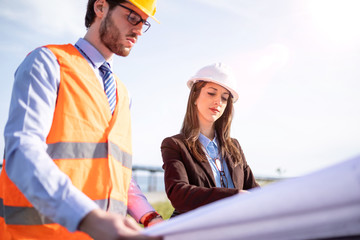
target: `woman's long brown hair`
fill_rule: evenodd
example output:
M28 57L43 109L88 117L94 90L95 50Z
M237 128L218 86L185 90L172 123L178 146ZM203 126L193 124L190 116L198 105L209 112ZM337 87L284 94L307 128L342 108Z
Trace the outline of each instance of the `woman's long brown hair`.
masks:
M200 132L199 120L195 103L200 94L201 90L208 82L201 81L194 84L191 89L188 100L187 109L184 119L182 128L181 132L185 137L185 143L197 160L202 161L207 161L207 159L200 142L198 139ZM227 105L222 116L215 122L215 129L219 143L220 147L220 151L222 158L226 158L228 156L232 156L235 165L241 164L243 162L241 156L240 149L235 145L231 139L230 134L230 130L233 114L233 102L231 96L228 99Z

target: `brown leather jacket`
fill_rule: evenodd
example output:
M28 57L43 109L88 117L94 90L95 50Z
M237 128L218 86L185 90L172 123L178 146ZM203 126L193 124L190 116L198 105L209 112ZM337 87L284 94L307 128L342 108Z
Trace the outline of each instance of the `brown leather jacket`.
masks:
M184 137L181 133L164 139L161 146L161 150L164 164L163 168L165 171L165 189L168 197L175 209L173 216L192 210L196 208L227 197L237 194L240 189L246 190L260 186L256 182L252 172L246 161L242 150L237 140L232 139L239 148L244 162L235 166L231 156L225 159L235 187L235 189L223 188L216 187L214 178L209 161L201 162L196 160L184 143Z

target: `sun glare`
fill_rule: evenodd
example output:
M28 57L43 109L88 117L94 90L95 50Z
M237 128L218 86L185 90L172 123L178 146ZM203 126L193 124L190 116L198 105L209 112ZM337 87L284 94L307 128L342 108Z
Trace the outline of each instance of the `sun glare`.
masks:
M322 32L329 37L329 41L333 41L341 43L358 43L360 36L360 30L359 26L360 18L360 14L358 13L360 8L360 1L356 0L308 0L308 6L314 25L318 31Z

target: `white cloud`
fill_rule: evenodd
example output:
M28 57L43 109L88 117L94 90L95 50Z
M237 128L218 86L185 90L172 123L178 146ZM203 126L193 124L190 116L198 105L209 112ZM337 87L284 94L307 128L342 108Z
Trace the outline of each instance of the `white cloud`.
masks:
M13 26L13 30L19 32L25 29L35 35L42 34L54 37L66 35L78 35L83 33L85 29L84 24L84 18L86 10L86 1L58 0L46 1L48 0L34 0L30 1L20 0L14 1L8 0L4 0L3 5L0 9L0 17L4 19L1 24L7 23L7 27Z

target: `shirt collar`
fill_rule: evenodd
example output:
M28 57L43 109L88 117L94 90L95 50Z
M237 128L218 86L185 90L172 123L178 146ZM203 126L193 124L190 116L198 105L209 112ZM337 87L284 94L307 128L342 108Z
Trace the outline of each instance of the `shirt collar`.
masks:
M215 131L215 136L213 140L212 141L205 136L201 133L199 135L199 140L202 145L203 145L206 149L210 142L213 142L217 149L218 147L217 135Z
M93 67L97 69L106 61L105 59L97 49L86 40L82 38L80 38L76 43L76 44L84 53L89 59L93 65ZM111 59L107 62L110 64L110 68L112 69L113 60Z

